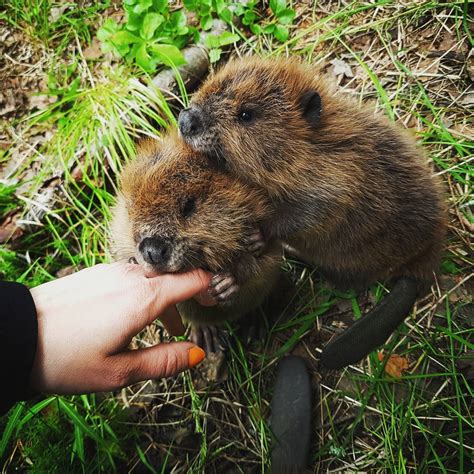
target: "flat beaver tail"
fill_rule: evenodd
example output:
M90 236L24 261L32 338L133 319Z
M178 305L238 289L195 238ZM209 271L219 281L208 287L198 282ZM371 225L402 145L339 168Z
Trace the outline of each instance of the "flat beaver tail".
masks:
M418 294L418 282L414 279L402 276L395 284L390 294L383 299L379 304L356 322L338 337L324 348L320 360L323 365L330 369L340 369L346 366L357 362L383 344L408 315L414 304Z

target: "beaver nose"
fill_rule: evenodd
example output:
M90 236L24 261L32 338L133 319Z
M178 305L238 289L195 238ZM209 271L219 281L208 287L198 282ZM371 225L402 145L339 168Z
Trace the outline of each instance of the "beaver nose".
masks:
M178 124L180 132L184 136L193 136L197 135L202 132L203 126L199 111L195 109L191 108L188 108L181 110L178 119Z
M169 241L161 238L144 238L139 245L139 250L145 261L146 262L153 265L165 265L169 261L171 254L171 246Z

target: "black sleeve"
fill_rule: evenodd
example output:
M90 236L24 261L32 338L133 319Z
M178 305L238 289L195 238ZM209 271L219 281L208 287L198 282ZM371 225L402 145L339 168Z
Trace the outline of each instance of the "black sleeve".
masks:
M1 377L0 400L0 415L8 411L15 402L27 398L31 394L29 390L29 379L36 352L38 328L36 310L33 299L28 289L19 283L9 282L0 282L0 373Z

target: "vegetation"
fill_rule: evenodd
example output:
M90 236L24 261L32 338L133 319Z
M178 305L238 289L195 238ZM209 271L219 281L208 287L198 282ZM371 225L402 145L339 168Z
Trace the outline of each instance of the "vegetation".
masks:
M335 292L308 269L289 261L287 270L297 281L296 290L285 310L292 316L272 322L265 340L245 345L236 326L228 328L231 345L227 382L212 385L206 382L197 370L166 381L149 381L115 393L70 397L50 397L19 404L0 420L0 455L3 471L28 470L35 472L226 472L265 472L270 448L269 408L275 364L287 353L305 356L314 382L314 441L311 464L315 472L467 472L472 468L474 429L472 414L472 262L469 239L473 229L471 176L474 147L472 120L473 43L472 12L468 1L414 1L259 2L233 3L227 0L187 0L177 4L154 0L125 0L122 6L109 1L74 4L47 0L13 0L0 7L0 79L8 92L0 94L0 276L34 286L69 271L107 260L107 224L116 189L116 177L124 162L133 157L136 140L144 136L156 137L174 122L179 107L187 103L187 93L182 82L179 94L155 89L150 74L166 65L183 63L181 48L198 40L218 17L230 26L226 34L205 39L213 61L226 60L231 54L296 55L309 62L323 64L345 92L363 100L371 100L391 118L414 130L446 187L451 227L440 276L430 295L420 301L410 317L379 353L372 354L363 362L334 374L318 367L318 352L337 326L357 317L386 291L378 284L365 294ZM152 326L135 340L136 347L158 340L159 326Z

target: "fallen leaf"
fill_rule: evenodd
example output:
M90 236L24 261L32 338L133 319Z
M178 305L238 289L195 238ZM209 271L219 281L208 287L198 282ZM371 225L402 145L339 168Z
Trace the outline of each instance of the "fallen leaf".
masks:
M47 95L43 94L32 94L29 98L30 107L33 109L43 110L45 109L57 101L57 97Z
M333 73L337 76L342 74L343 75L351 79L354 75L351 68L347 63L346 61L336 58L331 61L331 63L333 66Z
M86 60L94 60L99 59L102 55L101 45L98 39L94 38L91 44L83 51L83 55Z
M389 375L395 378L402 378L402 371L407 370L409 366L408 359L404 357L400 356L396 354L391 354L385 366L385 372ZM378 352L377 354L379 362L382 362L385 358L384 352Z
M461 104L469 107L473 105L474 105L474 92L470 92L466 94L465 94L460 101Z

